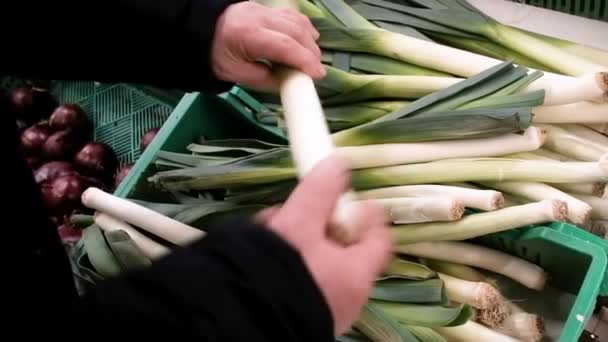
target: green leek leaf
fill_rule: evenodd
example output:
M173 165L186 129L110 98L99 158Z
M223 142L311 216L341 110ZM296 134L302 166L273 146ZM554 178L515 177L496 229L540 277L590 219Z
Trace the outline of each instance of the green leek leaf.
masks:
M129 234L121 230L117 230L113 231L103 232L110 248L113 252L121 267L123 272L142 269L151 265L151 261L142 253L138 246L134 243Z
M379 280L398 278L402 279L419 280L423 280L432 278L436 276L436 272L431 269L425 265L418 263L406 260L399 258L393 258L388 267L384 270L383 275L379 277Z
M403 328L395 318L388 314L378 305L373 302L368 302L364 307L359 318L355 323L355 327L373 341L393 342L414 341L419 341L416 337L406 329Z
M386 301L371 300L372 303L377 305L380 309L396 319L399 322L406 325L412 325L428 327L438 327L462 325L473 316L473 310L467 305L460 304L452 307L447 307L435 305L426 305L399 303L388 302Z
M411 303L432 303L436 304L442 302L443 283L441 279L436 278L425 280L413 280L391 279L379 281L376 282L370 296L371 299L381 300L394 302Z
M105 278L115 277L121 273L121 267L118 260L109 246L102 231L98 225L92 225L85 229L82 238L88 259L95 270L101 276Z

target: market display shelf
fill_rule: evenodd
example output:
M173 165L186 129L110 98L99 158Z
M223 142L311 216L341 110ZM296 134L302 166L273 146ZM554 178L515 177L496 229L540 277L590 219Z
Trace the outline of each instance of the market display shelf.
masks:
M107 84L90 81L54 81L52 87L52 93L60 103L78 103L87 114L94 126L94 140L108 144L115 152L121 164L135 162L141 154L139 147L141 136L149 129L155 127L161 127L170 116L180 98L179 94L171 92L166 92L151 88L124 84ZM24 80L8 77L0 79L0 89L7 90L25 84Z
M526 227L477 239L479 243L519 256L542 267L551 274L550 286L564 292L572 294L573 299L566 311L558 318L561 327L555 340L566 342L576 341L581 335L593 312L598 295L608 294L608 285L606 279L608 246L600 239L587 232L566 223L554 223L554 224ZM255 103L246 104L249 99L235 96L242 93L236 88L231 92L216 96L195 93L186 95L156 137L143 154L121 186L114 193L120 197L161 201L170 197L148 185L147 178L155 172L154 159L157 152L161 150L176 152L185 152L185 146L201 136L211 139L224 138L265 138L269 137L279 138L274 131L264 129L253 123Z
M530 5L540 7L574 15L608 22L608 0L524 0L523 2Z

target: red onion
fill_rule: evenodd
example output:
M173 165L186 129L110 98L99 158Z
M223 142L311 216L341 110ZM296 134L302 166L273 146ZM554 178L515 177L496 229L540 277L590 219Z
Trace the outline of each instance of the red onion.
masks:
M20 87L10 91L8 100L10 109L19 117L29 122L34 122L48 117L53 110L57 105L57 103L48 89L25 87Z
M113 150L106 144L98 142L89 142L82 147L76 154L74 158L74 162L79 169L81 170L83 174L101 178L105 180L110 180L115 170L118 163L117 158Z
M140 144L140 151L143 152L156 136L158 133L160 129L158 128L151 128L142 136Z
M77 104L70 103L61 105L55 109L51 115L49 120L51 128L55 130L60 130L71 129L81 131L89 128L89 122L88 118L82 108Z
M114 186L117 188L124 179L132 169L133 165L132 163L128 163L130 164L126 164L119 169L115 176L114 182Z
M58 177L48 182L43 183L41 187L44 202L47 208L55 215L65 216L70 214L74 211L82 208L81 197L82 193L91 185L87 179L76 174L70 174Z
M37 169L35 173L35 179L38 184L50 181L62 176L75 174L77 173L75 169L71 163L60 161L52 161L44 164Z
M54 133L45 141L42 150L45 157L51 160L66 160L71 158L80 145L80 141L75 135L73 131L68 129Z
M41 152L44 144L51 134L51 131L48 125L44 124L38 124L30 127L24 130L21 134L21 144L24 149L27 153L36 154Z

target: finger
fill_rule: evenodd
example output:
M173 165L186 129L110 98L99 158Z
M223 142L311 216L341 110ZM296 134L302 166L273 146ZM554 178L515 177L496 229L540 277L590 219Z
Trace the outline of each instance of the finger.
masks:
M285 219L294 222L305 222L310 223L318 227L326 227L331 218L338 199L348 188L350 184L350 175L347 164L343 159L333 156L321 161L303 178L284 204L279 216L286 215Z
M357 219L366 227L361 232L361 238L358 243L348 247L349 260L355 260L363 266L358 269L362 272L362 279L371 281L377 277L387 266L391 258L392 241L388 226L385 212L383 208L370 202L358 204Z
M298 26L305 30L312 36L315 41L319 39L320 35L319 33L312 23L310 18L296 10L290 9L283 9L283 14L298 24Z
M255 33L250 35L250 38L245 40L245 54L252 60L264 59L273 62L283 64L297 69L307 74L313 78L322 78L325 74L325 69L318 58L309 50L300 44L293 38L285 34L265 28L258 28Z
M321 52L312 35L298 22L287 16L283 15L281 16L274 16L266 18L265 27L285 34L294 39L311 52L320 60L321 56Z
M255 63L244 63L240 64L233 70L234 74L231 79L238 79L240 84L242 84L260 91L275 91L278 89L279 85L270 68L263 64L253 62Z
M263 224L267 224L278 212L280 208L281 207L275 206L267 208L266 208L257 213L254 218L256 222Z

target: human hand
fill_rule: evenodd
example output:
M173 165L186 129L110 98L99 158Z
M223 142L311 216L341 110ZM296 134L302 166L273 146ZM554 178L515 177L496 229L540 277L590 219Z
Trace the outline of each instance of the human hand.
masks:
M251 1L246 1L230 5L220 17L217 23L211 51L212 68L217 78L224 81L239 83L262 90L269 90L276 89L277 85L268 66L257 61L265 60L282 64L295 68L307 74L314 79L325 77L325 70L321 62L321 52L316 42L320 35L307 17L295 10L270 8Z
M363 228L360 242L346 247L329 238L327 231L334 207L339 197L349 186L350 177L346 163L339 159L329 158L319 163L299 184L281 208L272 208L259 213L258 219L293 246L299 252L325 298L334 319L336 336L346 332L358 317L369 296L375 279L386 267L391 255L391 243L386 223L385 211L371 202L357 203L356 218Z

